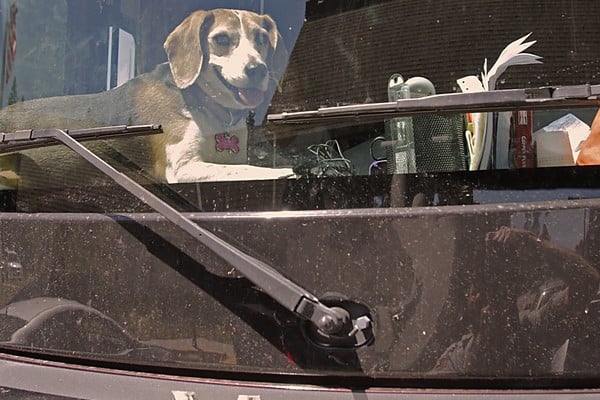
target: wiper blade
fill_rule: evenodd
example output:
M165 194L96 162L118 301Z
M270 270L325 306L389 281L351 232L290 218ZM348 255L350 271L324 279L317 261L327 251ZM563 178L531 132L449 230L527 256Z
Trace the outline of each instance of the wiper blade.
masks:
M131 129L123 129L123 127L108 127L80 132L70 131L70 134L60 129L33 130L2 134L3 140L0 144L0 153L11 151L22 141L24 145L31 145L31 141L41 141L53 140L64 144L112 180L200 242L236 269L254 284L280 304L303 319L310 321L325 338L331 337L338 343L343 339L342 343L349 343L348 347L355 347L370 342L370 318L364 314L352 319L348 311L343 308L335 306L327 306L307 290L293 282L268 264L251 256L214 234L202 228L141 185L114 168L78 142L72 134L85 138L115 137L132 134ZM136 134L156 133L157 124L136 130ZM355 339L349 341L344 339Z
M269 114L267 118L269 122L276 124L310 123L314 122L323 123L331 121L354 119L365 121L386 118L424 114L434 114L480 112L505 111L519 109L543 109L575 107L594 107L600 105L600 85L585 85L560 86L520 89L497 90L483 92L442 94L412 99L400 99L393 102L360 104L335 107L324 107L311 111L285 112L277 114Z
M100 139L106 139L163 133L161 125L117 125L113 126L66 130L65 132L71 137L80 141L86 141ZM4 153L48 146L58 144L56 139L48 135L49 130L42 130L38 131L32 130L21 130L16 132L6 133L0 132L0 153Z

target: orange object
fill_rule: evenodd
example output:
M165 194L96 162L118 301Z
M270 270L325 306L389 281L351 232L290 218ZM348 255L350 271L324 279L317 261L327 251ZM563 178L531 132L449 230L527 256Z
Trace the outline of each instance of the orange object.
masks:
M600 109L596 115L592 123L590 134L583 144L582 144L580 152L576 162L578 166L579 165L600 165Z

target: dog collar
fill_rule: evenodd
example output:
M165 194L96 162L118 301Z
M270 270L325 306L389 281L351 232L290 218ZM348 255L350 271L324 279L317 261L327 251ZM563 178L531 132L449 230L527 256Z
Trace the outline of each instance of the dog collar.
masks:
M247 110L232 110L224 107L215 101L200 88L196 84L192 87L185 89L184 93L190 96L193 100L193 105L199 108L203 108L214 114L219 121L224 124L227 129L238 124L243 118L245 118L248 112Z
M214 135L215 141L215 149L219 152L227 152L233 154L237 154L240 150L238 137L230 133L229 129L238 124L244 118L246 113L252 113L251 111L243 110L233 110L225 108L216 102L199 87L195 86L184 91L184 95L190 98L192 106L205 109L214 115L224 126L225 133L218 133Z

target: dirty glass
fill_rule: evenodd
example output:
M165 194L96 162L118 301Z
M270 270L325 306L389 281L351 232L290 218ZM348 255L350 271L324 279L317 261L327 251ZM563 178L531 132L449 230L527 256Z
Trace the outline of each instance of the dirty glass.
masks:
M5 351L156 366L189 370L387 378L596 376L600 362L598 351L599 220L597 166L600 159L600 116L595 122L600 94L600 36L597 22L600 2L350 0L153 0L0 0L3 44L0 103L0 346ZM119 171L209 231L270 266L330 307L346 310L351 320L339 331L325 333L275 299L267 286L250 280L237 268L179 229L65 146L31 139L54 128L74 133L89 128L120 127L123 132L140 125L160 125L161 133L84 141L85 146Z

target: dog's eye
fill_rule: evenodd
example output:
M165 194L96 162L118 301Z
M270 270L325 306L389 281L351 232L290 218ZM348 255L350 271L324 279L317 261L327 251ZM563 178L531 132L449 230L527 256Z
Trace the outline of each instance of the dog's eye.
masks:
M230 46L231 42L230 38L227 34L223 33L214 36L212 40L219 46L226 47Z
M262 46L266 45L269 41L269 37L267 33L260 31L259 31L255 33L255 41L258 45Z

